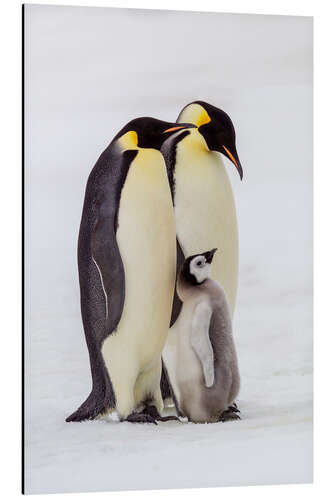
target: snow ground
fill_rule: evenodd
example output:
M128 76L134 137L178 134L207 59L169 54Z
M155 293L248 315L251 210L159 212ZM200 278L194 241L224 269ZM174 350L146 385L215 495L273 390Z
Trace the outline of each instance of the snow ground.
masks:
M26 493L40 493L312 482L312 71L311 20L307 18L202 14L30 6L27 10L26 189L26 298L25 457ZM122 125L135 116L150 115L172 121L184 104L200 97L228 111L236 125L239 155L245 172L242 184L232 166L229 171L236 198L240 235L240 279L234 326L243 386L238 399L242 421L204 425L169 422L151 426L101 420L79 424L65 424L65 417L80 405L90 391L89 363L80 317L76 254L76 245L86 179L99 154ZM131 29L139 59L133 56L133 46L123 34Z

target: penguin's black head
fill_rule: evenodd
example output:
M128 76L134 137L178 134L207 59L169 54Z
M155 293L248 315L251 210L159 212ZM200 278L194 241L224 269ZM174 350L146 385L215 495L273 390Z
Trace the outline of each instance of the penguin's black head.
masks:
M188 257L184 262L179 274L179 278L184 282L190 285L196 286L202 284L210 275L210 270L212 261L217 248L211 250L200 254L196 254Z
M222 110L203 101L195 101L186 106L181 112L177 121L194 123L204 138L210 150L219 152L226 156L236 167L241 179L243 178L243 170L237 154L235 139L235 132L233 124L229 116Z
M192 123L187 124L168 122L149 117L141 117L131 121L118 133L114 139L114 141L119 139L122 140L127 150L131 147L150 148L160 150L163 143L170 135L179 131L195 127Z

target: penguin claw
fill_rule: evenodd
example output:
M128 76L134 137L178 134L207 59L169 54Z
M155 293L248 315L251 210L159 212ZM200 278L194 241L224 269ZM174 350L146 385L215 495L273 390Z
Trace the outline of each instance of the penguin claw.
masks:
M149 415L157 421L161 421L163 422L173 420L180 421L178 417L176 416L171 416L173 415L163 417L159 414L155 406L151 405L145 406L144 413Z
M230 405L227 411L231 411L236 413L240 413L240 409L239 411L238 407L236 403L232 403L234 404Z
M239 420L241 419L238 413L241 413L236 405L236 409L233 408L233 406L231 406L221 414L219 420L222 422L230 421L235 420Z
M146 413L133 413L129 415L126 420L127 421L131 423L152 423L156 425L158 425L156 419L154 418L150 415Z
M170 421L172 420L180 422L180 419L176 416L168 415L170 416L166 416L164 417L160 416L157 420L165 422L166 421Z

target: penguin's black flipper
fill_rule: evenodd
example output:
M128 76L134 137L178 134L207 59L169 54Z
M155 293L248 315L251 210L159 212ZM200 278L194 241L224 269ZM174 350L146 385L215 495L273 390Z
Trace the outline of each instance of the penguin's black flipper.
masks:
M100 195L94 200L95 208L95 217L93 223L91 238L91 253L92 259L98 271L101 285L103 290L105 302L105 309L104 314L106 326L106 337L114 331L120 320L122 314L125 297L125 281L124 268L116 239L116 235L118 224L118 215L121 191L126 178L129 167L136 155L138 151L127 150L119 157L108 159L110 163L107 170L104 174L99 186L99 191Z
M124 269L116 239L114 228L114 222L112 217L99 217L96 221L92 236L92 259L98 271L104 295L105 303L105 309L104 314L106 326L106 335L111 334L118 324L122 314L125 296L125 284Z

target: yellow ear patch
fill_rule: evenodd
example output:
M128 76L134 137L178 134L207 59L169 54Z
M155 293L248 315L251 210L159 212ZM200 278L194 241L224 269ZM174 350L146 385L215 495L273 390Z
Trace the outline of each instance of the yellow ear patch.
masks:
M198 128L203 125L210 122L211 120L211 119L207 112L204 108L200 108L202 109L202 111L195 122L195 124Z
M126 133L118 140L118 141L122 149L126 150L129 149L134 149L138 147L138 137L136 132L134 131L130 131Z

